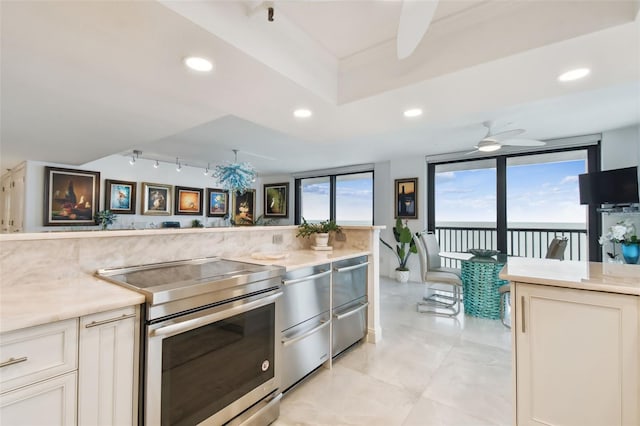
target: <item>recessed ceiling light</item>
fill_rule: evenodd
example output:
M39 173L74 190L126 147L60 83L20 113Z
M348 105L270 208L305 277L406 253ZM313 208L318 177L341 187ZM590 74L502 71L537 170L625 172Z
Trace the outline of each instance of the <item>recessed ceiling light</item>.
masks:
M212 62L204 58L200 57L188 57L184 59L185 65L190 68L196 71L203 72L208 72L212 70L213 66Z
M411 108L413 109L408 109L403 112L404 116L410 118L421 116L423 114L423 110L419 108Z
M571 70L562 74L558 77L558 80L562 82L566 82L575 80L583 78L590 74L590 70L587 68L580 68L572 70Z
M311 116L312 115L312 111L308 109L302 108L298 109L296 109L293 113L294 116L298 118L307 118Z

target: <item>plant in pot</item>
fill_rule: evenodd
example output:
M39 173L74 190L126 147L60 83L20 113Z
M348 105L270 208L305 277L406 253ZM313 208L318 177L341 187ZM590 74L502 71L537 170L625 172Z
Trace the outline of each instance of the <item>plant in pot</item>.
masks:
M328 247L329 233L333 231L338 233L343 232L341 228L335 221L331 220L322 221L318 223L308 223L303 216L302 222L298 227L297 237L303 237L307 238L314 234L315 238L315 247Z
M396 280L402 283L406 283L409 278L409 270L407 267L407 261L412 253L417 253L417 248L413 239L413 234L407 225L407 221L403 224L400 218L398 218L394 227L393 230L394 237L397 243L395 249L389 244L382 239L379 240L396 255L399 265L396 269Z
M108 226L112 224L116 221L117 217L114 213L108 210L97 211L94 217L95 222L100 225L102 230L107 230Z

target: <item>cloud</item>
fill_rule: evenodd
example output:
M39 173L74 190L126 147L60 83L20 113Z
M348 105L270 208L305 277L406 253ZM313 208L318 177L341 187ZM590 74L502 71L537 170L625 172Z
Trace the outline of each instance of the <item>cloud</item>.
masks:
M436 182L443 181L448 181L452 180L456 178L455 172L451 171L447 171L449 172L444 172L436 173Z
M560 184L573 183L578 182L578 176L576 175L572 176L566 176L561 180Z

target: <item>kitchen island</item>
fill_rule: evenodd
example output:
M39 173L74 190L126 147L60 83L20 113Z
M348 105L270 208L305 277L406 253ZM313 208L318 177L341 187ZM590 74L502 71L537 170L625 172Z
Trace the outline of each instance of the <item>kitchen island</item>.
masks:
M640 266L522 258L510 258L499 277L511 281L511 309L512 321L514 406L513 425L554 425L569 424L592 425L640 425L640 270Z

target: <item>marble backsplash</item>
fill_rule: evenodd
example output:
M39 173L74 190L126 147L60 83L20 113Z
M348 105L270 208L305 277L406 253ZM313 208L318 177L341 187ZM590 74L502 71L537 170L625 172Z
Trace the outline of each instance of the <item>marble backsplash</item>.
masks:
M120 267L177 260L219 256L224 257L250 255L255 252L283 252L308 249L311 243L310 239L296 237L297 228L293 226L277 227L210 228L195 232L191 230L176 230L169 232L165 230L136 232L132 231L80 232L76 234L50 235L45 238L0 239L0 277L3 287L47 280L63 280L94 273L97 269ZM343 230L346 241L329 240L334 248L349 248L368 250L372 248L372 227L348 227Z

